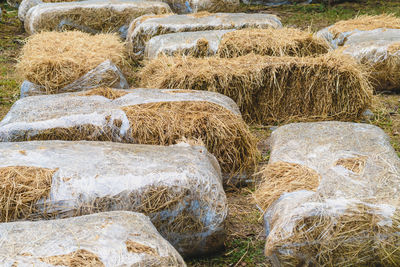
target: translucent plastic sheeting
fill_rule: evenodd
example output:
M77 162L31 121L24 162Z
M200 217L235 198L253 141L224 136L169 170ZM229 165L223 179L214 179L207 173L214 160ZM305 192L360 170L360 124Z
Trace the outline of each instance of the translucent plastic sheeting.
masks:
M271 155L269 164L280 162L287 162L302 165L317 172L322 177L316 191L301 191L284 194L266 211L265 217L267 238L266 245L266 253L272 260L275 266L297 265L301 264L322 266L365 265L383 264L385 266L398 266L399 253L396 245L400 240L399 208L400 161L390 143L388 136L378 127L366 124L339 122L319 122L315 123L296 123L280 127L271 134Z
M186 266L182 258L174 248L160 235L147 217L140 213L121 211L113 211L72 218L55 220L31 222L16 222L0 224L0 262L2 266L16 266L20 267L37 266L73 266L73 262L82 261L82 266L116 267L129 266Z
M107 87L123 89L128 89L129 85L126 79L120 69L109 60L107 60L96 67L83 76L78 79L70 84L57 91L57 93L73 92L78 91L83 91L88 90L99 87ZM42 86L32 83L28 81L24 81L21 86L20 97L22 98L27 96L40 95L47 94L46 89Z
M146 46L145 53L145 58L152 59L162 54L171 56L174 55L183 55L206 56L211 56L216 54L223 35L234 30L218 30L214 31L183 32L155 36L149 40Z
M19 166L31 166L56 170L52 177L51 186L48 196L43 198L35 204L27 219L65 218L100 212L120 210L141 212L148 215L160 233L181 253L185 255L203 254L218 250L223 244L223 223L227 214L227 205L219 165L215 158L203 146L193 146L183 143L172 146L137 145L103 142L36 141L15 143L0 143L0 168Z
M198 15L194 14L184 15L173 15L158 17L144 16L133 20L129 27L127 37L127 41L131 48L130 48L137 57L143 56L146 44L152 37L163 34L181 32L189 32L211 30L225 30L230 29L255 28L266 28L270 27L275 28L283 27L280 21L275 15L265 14L226 13L216 13L214 14L204 14Z
M87 1L52 3L45 3L34 6L27 11L24 24L26 31L30 34L36 33L41 31L64 30L78 30L91 33L106 32L121 32L122 36L127 27L132 20L144 14L162 14L171 12L168 4L155 1L131 0L116 0L111 2L106 0L89 0Z

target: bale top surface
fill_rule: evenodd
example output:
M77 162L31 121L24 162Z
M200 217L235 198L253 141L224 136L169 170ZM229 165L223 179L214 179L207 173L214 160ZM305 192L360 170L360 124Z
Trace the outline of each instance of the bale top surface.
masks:
M45 87L47 91L53 92L69 84L108 59L118 66L122 65L124 61L124 46L117 35L111 34L105 34L91 35L86 33L75 31L69 32L43 32L32 36L28 38L21 52L17 66L18 73L25 79L37 84Z

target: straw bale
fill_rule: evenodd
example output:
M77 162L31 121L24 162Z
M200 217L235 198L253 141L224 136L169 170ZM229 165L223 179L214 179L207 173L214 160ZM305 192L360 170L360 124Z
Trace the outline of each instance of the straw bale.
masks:
M343 47L339 47L338 51L351 56L361 64L371 71L371 82L373 85L375 90L388 90L400 88L400 80L399 76L400 68L400 51L399 47L400 39L400 29L379 29L355 33L348 37Z
M37 5L29 9L25 17L25 21L24 25L27 32L31 34L37 33L43 31L52 31L79 30L91 33L99 33L120 32L123 34L126 30L130 22L136 18L146 14L158 14L169 13L170 9L168 5L164 3L155 1L138 1L116 0L111 3L105 0L100 0L92 1L88 1L53 3L45 3Z
M147 216L139 213L123 211L113 211L65 219L31 222L21 222L5 223L0 225L0 235L8 238L0 240L0 260L4 266L45 266L54 267L58 266L79 267L149 266L177 266L186 267L184 261L178 253L158 232Z
M21 77L40 86L44 87L47 93L57 93L59 90L75 81L105 61L109 60L118 66L122 66L124 59L123 55L124 51L124 46L117 36L112 34L105 34L91 35L76 31L68 32L45 32L29 37L21 52L17 66L17 70ZM105 78L104 83L109 83Z
M224 245L223 225L227 212L226 196L223 190L220 168L215 157L208 153L205 147L182 144L170 146L135 145L104 142L32 141L15 143L0 143L1 168L10 168L18 165L27 168L34 166L57 171L50 174L50 184L45 184L36 178L30 180L35 186L34 197L25 202L36 208L14 217L9 216L9 220L37 220L72 217L109 211L122 210L141 212L149 216L156 229L180 252L187 256L205 254L218 250ZM19 186L18 193L5 195L10 203L19 203L20 196L31 194L32 188ZM39 190L45 191L47 195L39 199ZM11 189L3 193L8 193Z
M63 94L48 96L36 96L19 100L0 124L0 141L48 140L72 140L111 141L144 144L163 145L177 144L183 138L190 140L201 140L211 153L216 156L223 170L229 177L254 168L258 157L258 152L256 146L257 141L241 117L236 105L232 100L219 94L201 91L191 91L138 89L127 91L100 88L88 92L72 94Z
M138 18L131 23L128 30L127 39L128 44L133 56L139 59L142 57L147 43L152 37L169 33L186 32L217 30L237 29L248 28L279 28L283 26L280 21L276 16L268 14L255 14L233 13L216 13L212 14L207 12L202 12L198 13L185 15L171 15L160 17L147 16Z
M391 146L388 136L378 127L366 124L337 122L320 122L316 123L296 123L280 127L271 134L271 155L269 165L270 169L284 162L289 164L277 173L292 172L291 165L299 165L312 170L320 175L320 182L312 183L305 181L303 173L293 174L292 180L300 182L296 191L290 192L286 191L272 205L270 200L272 193L264 190L273 187L275 180L269 181L271 174L267 172L264 182L255 195L257 202L264 205L267 237L265 252L272 260L275 266L297 266L301 265L326 266L398 266L400 262L400 254L398 250L400 223L398 187L400 180L400 160Z
M294 120L305 120L328 119L351 120L359 117L370 104L372 95L372 91L364 70L353 60L348 56L332 53L313 58L309 57L302 58L288 57L267 57L251 54L242 57L222 59L216 57L204 58L172 57L160 57L149 62L140 72L141 86L153 88L176 88L214 91L227 95L237 103L246 121L262 123L273 123Z
M218 55L221 57L235 57L253 53L268 56L295 56L297 57L312 56L328 53L329 46L323 38L314 37L312 33L291 28L271 29L244 29L230 32L224 35L218 48Z
M160 55L188 55L196 57L212 56L216 54L223 35L233 30L216 30L214 31L179 32L161 35L156 36L150 39L147 44L145 50L145 57L148 59L152 59L157 57Z

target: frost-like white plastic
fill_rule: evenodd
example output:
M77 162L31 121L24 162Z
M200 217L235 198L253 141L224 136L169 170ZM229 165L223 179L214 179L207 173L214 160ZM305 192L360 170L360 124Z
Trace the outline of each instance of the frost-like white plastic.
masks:
M100 64L95 68L91 70L87 73L75 81L64 87L58 90L57 93L73 92L78 91L83 91L88 90L99 87L106 87L122 89L128 89L129 85L126 79L120 69L109 60L107 60ZM41 95L46 94L46 89L42 86L32 83L28 81L24 81L21 86L20 97L22 98L28 96Z
M160 235L147 217L139 213L123 211L113 211L65 219L31 222L16 222L0 224L0 266L10 266L27 267L36 266L40 267L61 266L46 263L46 258L54 256L62 256L84 250L98 257L104 267L143 266L186 266L182 258L174 248L164 239ZM138 251L128 251L127 242L137 245Z
M280 20L275 15L265 14L226 13L216 13L214 14L196 16L196 14L192 15L172 15L164 17L154 18L146 18L140 17L132 21L128 29L127 40L133 51L137 56L143 56L146 44L154 36L170 33L183 32L189 32L211 30L217 30L238 29L255 27L253 28L278 28L282 27Z
M101 142L35 141L14 143L0 143L0 167L19 166L29 166L56 169L53 177L49 196L37 203L36 212L28 218L35 219L52 217L63 218L99 212L120 210L144 212L148 215L159 231L179 252L188 255L207 253L220 248L223 243L223 223L227 214L226 198L222 185L222 179L218 163L214 157L204 147L188 145L184 143L172 146L133 145L109 142ZM157 192L163 192L173 196L167 204L160 195L161 201L156 198L151 200L152 208L143 208L144 203L152 197L157 197Z
M45 30L49 31L56 30L75 29L91 33L95 33L103 31L110 32L114 32L123 31L124 26L126 28L132 20L142 15L149 14L161 14L171 12L170 7L165 3L155 1L133 0L115 0L111 1L103 0L89 0L87 1L52 3L44 3L34 6L27 11L25 18L25 29L30 34L36 33Z
M150 39L146 45L145 53L145 57L149 59L155 58L161 54L168 55L192 55L197 53L195 52L199 49L198 42L200 40L206 40L208 47L206 54L206 56L211 56L216 54L218 50L219 45L223 37L223 35L234 30L234 29L230 30L203 31L189 32L182 32L167 34L156 36Z
M267 238L266 251L273 261L275 266L304 261L323 264L324 258L319 258L321 253L331 249L333 257L335 249L354 242L354 246L370 242L371 252L365 259L365 263L374 262L378 257L379 243L387 239L392 240L395 230L391 230L393 217L398 206L400 186L400 161L390 143L388 136L379 128L369 124L338 122L318 122L314 123L295 123L280 127L271 134L271 150L270 164L283 161L302 165L314 170L322 177L316 192L302 191L282 195L266 212L265 218ZM376 219L376 226L371 223L370 227L362 231L356 229L365 226L355 224L354 229L357 239L352 239L351 233L346 235L339 227L326 229L327 238L323 236L325 230L314 226L307 220L313 220L322 222L330 220L329 227L337 221L340 226L341 216L348 216L353 217L356 223L360 218L373 214ZM361 166L358 171L341 164L339 160L354 159L353 165ZM338 241L331 247L321 244L329 241L331 231L335 231ZM303 239L299 240L295 237L307 235L317 237L310 240ZM330 258L335 262L343 261L347 258ZM387 227L378 234L379 230L374 230L378 227ZM351 251L344 250L342 255L350 255ZM321 243L320 251L312 250L317 248ZM371 248L377 246L376 250Z

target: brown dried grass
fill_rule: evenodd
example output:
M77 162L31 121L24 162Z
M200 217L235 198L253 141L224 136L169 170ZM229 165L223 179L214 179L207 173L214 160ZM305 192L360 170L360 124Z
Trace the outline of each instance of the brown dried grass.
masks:
M0 217L0 222L6 222L24 219L28 218L33 213L37 211L35 207L37 202L41 199L49 197L53 174L57 171L51 169L35 167L19 166L11 166L7 167L0 167Z
M80 249L69 254L53 256L40 258L41 261L52 265L58 266L79 267L103 267L105 266L98 256L91 252L84 249Z
M309 56L313 56L327 53L329 50L329 46L325 40L314 36L311 32L303 31L292 28L287 28L271 29L244 29L226 33L222 39L217 52L218 56L228 58L241 56L253 53L266 56L295 56L300 57Z
M44 32L30 36L22 49L17 66L17 71L22 78L45 87L47 93L57 93L58 90L76 80L106 60L110 60L119 67L124 64L124 45L120 40L118 36L113 34L105 34L91 35L86 33L75 31L68 32Z
M360 157L346 158L337 160L335 164L336 166L340 165L353 172L356 173L360 174L364 170L367 158L368 157L362 156L358 156Z
M356 30L365 31L372 30L380 28L400 29L400 18L398 18L392 14L383 14L374 16L366 15L358 16L352 19L337 22L333 26L328 29L332 34L337 35L341 33Z
M213 57L207 58L173 57L162 56L147 63L138 75L141 80L141 86L151 88L171 88L205 90L222 93L232 98L238 105L246 121L266 124L279 122L298 121L327 120L331 119L342 120L353 120L359 118L364 110L370 106L372 95L372 90L365 70L349 57L335 53L329 53L318 57L268 57L251 54L235 58L223 58Z
M285 238L280 237L279 239L267 238L265 252L268 257L275 254L283 266L398 266L400 263L400 251L398 247L400 243L400 218L398 209L391 218L391 224L380 223L388 218L382 217L382 212L364 204L355 204L348 207L341 215L335 216L328 214L324 214L323 211L316 212L307 216L301 216L295 221L294 232ZM283 251L290 251L290 253L279 253Z
M197 140L201 140L207 148L218 160L224 173L232 174L232 175L240 173L245 170L250 170L254 168L258 157L257 142L255 138L250 132L248 127L239 115L234 114L228 110L216 104L200 101L185 101L183 102L167 102L143 104L125 107L123 108L131 124L131 133L134 140L141 144L166 145L176 144L182 138Z
M276 163L269 164L261 170L262 180L261 184L257 188L253 196L254 199L258 206L265 211L271 205L284 193L288 193L300 190L310 190L315 191L319 185L321 177L317 172L303 165L285 162L274 162Z
M144 253L153 256L158 256L157 251L153 248L149 247L149 246L138 243L131 240L128 240L125 242L128 252L135 253Z

